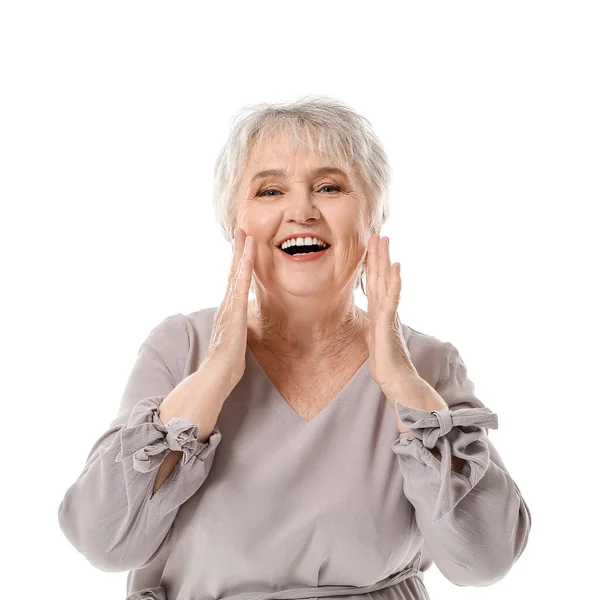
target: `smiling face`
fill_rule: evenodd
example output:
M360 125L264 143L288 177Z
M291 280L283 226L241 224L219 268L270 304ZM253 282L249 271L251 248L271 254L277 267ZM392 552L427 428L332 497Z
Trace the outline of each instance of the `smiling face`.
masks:
M316 295L352 294L365 254L368 240L371 233L369 207L363 182L354 171L350 177L344 172L322 171L327 167L340 168L331 160L304 146L295 150L280 137L260 142L257 148L252 148L235 197L235 224L254 237L257 246L253 284L276 296L288 293L299 296ZM329 248L314 260L293 259L276 246L288 237L306 237L319 236L330 244ZM262 171L278 170L261 176Z

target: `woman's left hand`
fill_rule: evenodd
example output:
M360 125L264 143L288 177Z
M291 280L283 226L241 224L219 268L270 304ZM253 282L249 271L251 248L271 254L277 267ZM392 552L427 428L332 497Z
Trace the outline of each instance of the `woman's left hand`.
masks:
M373 234L368 243L366 273L369 326L366 337L369 350L369 363L371 374L388 399L393 398L402 378L415 379L419 377L407 348L397 310L399 305L401 286L400 263L391 264L389 253L389 240L387 236L382 238L377 234Z

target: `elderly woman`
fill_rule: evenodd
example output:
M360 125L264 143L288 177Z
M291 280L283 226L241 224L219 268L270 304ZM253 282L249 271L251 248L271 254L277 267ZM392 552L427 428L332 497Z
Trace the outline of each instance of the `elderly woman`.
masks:
M531 525L530 510L488 436L487 428L498 428L497 416L478 399L456 346L402 324L397 314L401 288L400 264L390 262L388 239L378 234L388 216L387 193L390 177L389 161L369 123L345 104L321 97L280 105L256 105L236 121L215 167L215 207L224 235L234 245L227 290L221 306L171 315L154 327L140 348L116 417L92 448L80 476L67 491L59 507L59 524L70 542L97 568L107 571L128 571L128 600L260 600L341 596L355 600L362 594L391 599L428 599L423 576L432 561L455 586L485 586L501 580L525 549ZM368 311L355 306L354 292L365 274Z

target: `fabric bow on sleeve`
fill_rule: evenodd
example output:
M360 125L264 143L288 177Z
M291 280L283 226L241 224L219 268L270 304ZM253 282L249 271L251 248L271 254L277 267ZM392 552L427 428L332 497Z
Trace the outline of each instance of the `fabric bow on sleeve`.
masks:
M199 442L198 437L198 426L186 418L174 417L165 425L161 422L158 413L158 408L163 399L162 397L151 397L143 400L135 406L127 425L121 430L121 449L115 461L120 462L129 455L133 455L133 465L135 470L146 473L159 467L169 451L183 451L180 467L185 465L195 454L208 446L208 442Z
M400 435L391 446L395 454L412 456L429 467L440 472L440 485L433 518L433 522L452 510L458 503L483 477L489 465L489 448L485 438L486 434L481 428L498 428L498 416L487 407L432 411L423 410L396 403L396 407L401 421L410 431ZM452 472L452 455L465 460L461 473ZM441 452L441 462L428 450L436 448Z

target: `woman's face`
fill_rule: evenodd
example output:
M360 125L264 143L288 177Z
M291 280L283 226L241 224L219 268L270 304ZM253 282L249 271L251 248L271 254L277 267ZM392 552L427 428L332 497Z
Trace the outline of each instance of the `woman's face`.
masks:
M258 284L274 295L285 293L303 296L308 295L351 293L364 258L369 237L369 207L365 195L365 187L357 174L351 179L344 173L317 171L325 167L338 167L321 155L304 147L292 152L286 143L278 138L262 142L257 149L252 149L235 198L236 224L253 237L257 245L254 277ZM298 261L290 258L277 246L288 237L319 236L331 246L314 260ZM263 171L273 170L285 173L258 175Z

